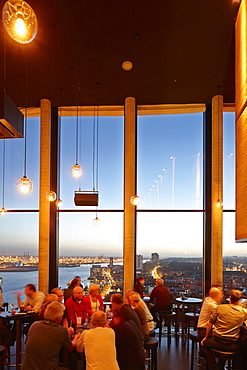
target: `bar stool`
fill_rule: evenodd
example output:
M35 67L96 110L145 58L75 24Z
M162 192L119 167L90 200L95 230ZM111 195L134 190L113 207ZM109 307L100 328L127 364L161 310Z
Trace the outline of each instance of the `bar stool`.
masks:
M193 326L193 331L196 331L197 327L198 320L199 318L199 314L197 313L192 312L188 312L184 314L185 326L185 343L187 338L189 333L190 333L191 321Z
M160 324L159 329L159 344L161 343L162 329L163 324L163 320L165 320L165 324L167 327L167 337L168 345L170 344L171 336L171 326L172 320L175 320L175 334L176 336L178 331L177 318L177 313L175 312L169 312L171 313L163 312L159 312L159 320Z
M158 341L156 338L150 337L148 341L146 342L144 342L144 348L147 352L148 356L150 359L150 364L149 369L156 370L157 370L157 355Z
M191 362L190 360L191 365L190 369L193 370L193 366L196 365L201 365L197 362L195 362L195 349L198 343L200 343L201 339L198 335L197 331L191 331L193 332L189 332L189 338L191 341Z
M222 351L215 349L212 348L211 351L213 355L214 359L215 358L221 359L228 362L228 370L232 370L232 360L235 354L235 352L223 351Z
M0 346L0 370L4 370L4 359L5 347L1 345Z

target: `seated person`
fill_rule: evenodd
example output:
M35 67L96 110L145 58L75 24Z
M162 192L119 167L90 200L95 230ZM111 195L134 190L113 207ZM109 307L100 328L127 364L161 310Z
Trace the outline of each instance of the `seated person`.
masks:
M52 289L51 293L56 295L58 298L58 302L62 303L63 305L64 296L63 291L59 288L58 287L53 289ZM68 328L69 327L67 317L66 307L64 313L62 323L63 326Z
M81 323L84 323L87 312L86 308L84 304L83 291L81 287L78 286L73 289L73 295L69 298L66 300L65 304L67 315L67 319L70 326L76 327L77 325L77 317L80 317Z
M141 297L142 298L144 297L143 288L145 281L143 277L137 277L136 280L136 284L134 288L134 291L138 293L139 293L139 294Z
M115 336L113 329L106 327L106 315L103 311L98 311L92 314L92 321L93 329L83 331L77 343L77 351L81 352L85 351L87 367L87 369L114 370L119 370L119 368L116 357Z
M118 293L116 293L111 296L112 309L116 309L120 311L126 321L133 321L135 324L135 326L139 336L143 339L141 323L139 318L137 314L131 307L129 304L124 304L123 297L123 295Z
M100 310L101 311L105 310L104 309L104 305L103 300L100 294L99 293L99 286L96 284L91 284L89 288L89 294L84 297L84 303L90 315L90 316L95 312Z
M221 302L222 298L222 293L218 288L212 287L209 291L209 296L205 297L200 313L198 321L197 328L198 336L202 339L205 337L206 333L207 324L208 324L211 314L215 311L219 303Z
M150 302L154 303L150 310L151 313L155 322L159 325L159 318L157 317L157 313L162 312L170 312L172 307L172 295L170 291L164 285L164 280L162 279L157 279L156 282L156 286L152 291L150 297Z
M45 320L43 321L37 321L32 324L28 333L23 364L22 365L22 370L41 370L48 369L59 370L59 355L61 348L71 351L75 348L79 335L75 335L73 341L70 340L71 331L59 325L63 317L64 307L61 303L54 301L49 304L46 309L44 314Z
M219 304L215 311L211 316L207 327L205 338L201 342L202 348L202 352L206 359L209 370L213 370L215 367L214 358L211 352L211 347L223 351L238 351L238 341L240 333L240 328L245 320L247 319L247 310L242 307L240 300L242 296L241 292L237 290L230 290L230 304ZM220 360L217 366L222 369L224 368L224 361ZM212 336L210 337L211 332L212 332ZM238 366L235 368L239 368Z
M50 303L54 301L58 301L58 299L57 295L53 294L47 294L45 297L39 313L38 315L38 319L41 320L45 319L44 318L44 313L46 308Z
M58 298L58 302L63 303L64 297L63 291L59 288L54 288L53 290L52 288L51 294L56 294Z
M149 332L153 331L154 329L154 322L153 317L150 312L145 302L141 299L139 302L139 305L144 309L146 316L146 321L148 326ZM130 295L135 292L132 291L134 290L128 289L125 294L126 299L126 303L130 305Z
M149 338L149 331L147 323L146 314L140 303L141 299L140 295L138 293L134 292L132 294L131 292L129 299L130 299L130 303L132 307L137 314L141 323L142 331L144 337L144 341L147 341Z
M32 310L36 313L38 313L40 310L45 297L44 293L40 291L36 291L36 289L34 285L32 284L27 284L25 288L25 293L27 297L25 301L23 303L20 298L21 297L21 293L17 293L18 306L23 307L27 310Z
M142 342L135 329L133 326L135 324L132 322L126 322L119 310L113 309L113 318L109 325L115 332L116 343L117 359L118 364L121 370L145 370L145 353L142 346Z

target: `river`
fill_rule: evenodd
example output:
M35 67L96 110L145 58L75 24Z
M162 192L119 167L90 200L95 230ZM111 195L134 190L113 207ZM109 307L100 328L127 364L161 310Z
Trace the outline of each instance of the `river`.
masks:
M3 282L2 286L3 294L3 302L16 303L17 301L15 296L15 292L24 290L25 285L32 283L37 287L38 275L38 271L18 272L8 272L0 271L0 277L2 277ZM90 275L90 269L92 265L88 264L89 265L82 265L79 267L59 268L59 287L66 288L69 281L76 276L80 276L84 287L90 284L90 281L87 280ZM106 266L106 264L101 264L102 267ZM25 297L23 294L22 298L24 301Z

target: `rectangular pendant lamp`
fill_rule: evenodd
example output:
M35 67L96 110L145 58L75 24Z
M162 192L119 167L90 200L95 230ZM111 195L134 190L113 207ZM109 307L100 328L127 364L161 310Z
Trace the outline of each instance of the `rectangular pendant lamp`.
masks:
M0 93L0 139L17 138L23 138L24 132L24 116L18 108L8 97L5 93Z
M98 206L98 192L92 191L75 191L74 202L76 206Z

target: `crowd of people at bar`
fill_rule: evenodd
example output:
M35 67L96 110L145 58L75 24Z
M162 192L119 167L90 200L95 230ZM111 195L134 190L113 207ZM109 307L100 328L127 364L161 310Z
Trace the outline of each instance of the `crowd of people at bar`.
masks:
M139 279L133 290L129 289L124 294L114 293L111 297L111 312L104 312L104 302L99 292L101 288L96 284L92 284L89 288L88 294L84 295L80 279L72 279L71 296L64 301L64 292L59 288L55 288L46 296L35 288L34 284L28 284L25 288L26 300L21 302L21 293L17 293L17 302L21 311L31 311L36 313L35 321L25 328L26 339L24 360L22 366L22 370L65 369L63 362L62 349L67 353L85 354L87 370L119 369L124 370L145 370L145 356L144 343L148 341L155 328L159 328L162 324L159 319L159 313L171 312L172 306L172 293L165 287L162 279L156 279L156 286L151 293L149 308L144 301L143 285L144 281ZM200 356L205 358L209 370L218 369L224 369L224 361L220 360L216 363L211 351L212 348L227 351L231 350L236 353L233 363L236 369L246 369L247 339L241 339L245 333L244 321L247 320L247 303L241 301L242 293L237 290L230 291L228 304L221 304L224 297L221 287L212 287L201 308L197 328L198 336L201 342ZM9 346L14 344L15 328L6 325L0 320L0 338L6 349L6 359Z

